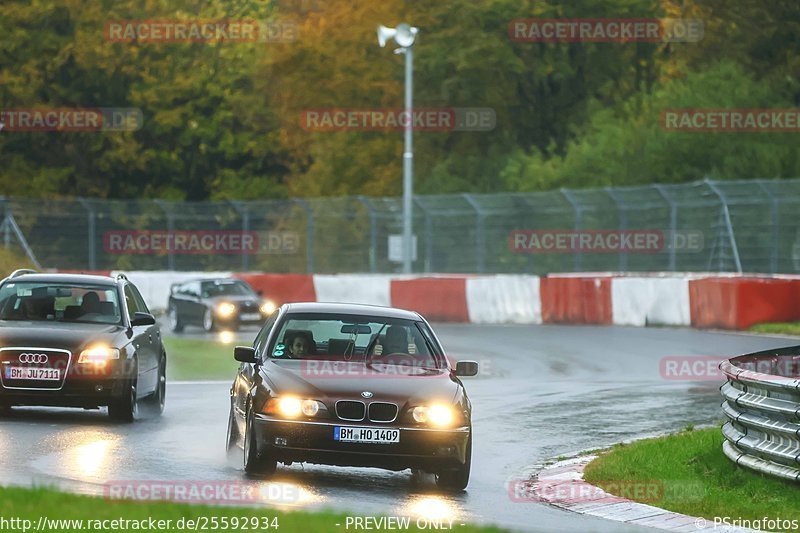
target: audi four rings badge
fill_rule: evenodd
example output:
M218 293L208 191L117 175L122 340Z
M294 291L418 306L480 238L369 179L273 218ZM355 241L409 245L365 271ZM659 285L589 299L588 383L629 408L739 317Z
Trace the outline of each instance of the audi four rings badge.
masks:
M30 353L24 353L19 356L19 361L23 363L36 364L43 364L47 363L49 359L46 354Z

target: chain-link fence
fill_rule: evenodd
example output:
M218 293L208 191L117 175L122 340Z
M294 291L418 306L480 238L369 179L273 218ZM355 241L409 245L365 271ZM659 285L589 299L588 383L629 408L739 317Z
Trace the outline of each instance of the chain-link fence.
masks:
M732 271L775 273L800 273L800 179L789 180L703 181L686 184L484 195L468 194L422 196L414 197L415 272L464 273L537 273L581 271ZM86 199L55 199L3 198L4 217L0 230L6 247L16 248L47 268L104 270L108 269L243 270L331 273L400 271L402 222L401 198L338 197L339 198L197 203L153 200L129 201ZM655 239L638 247L637 235Z

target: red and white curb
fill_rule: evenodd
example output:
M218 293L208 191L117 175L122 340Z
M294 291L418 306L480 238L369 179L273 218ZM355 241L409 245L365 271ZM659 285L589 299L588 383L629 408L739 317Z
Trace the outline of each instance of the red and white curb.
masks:
M714 531L723 532L754 532L755 530L721 524L715 525L713 521L705 518L688 516L634 501L608 493L599 487L590 484L583 479L584 468L598 455L585 455L557 462L544 468L536 477L528 482L530 491L537 494L537 500L565 510L585 515L636 525L678 532ZM565 497L564 491L542 490L542 487L568 485L580 486L580 490L568 490ZM586 499L585 494L591 493L591 499Z

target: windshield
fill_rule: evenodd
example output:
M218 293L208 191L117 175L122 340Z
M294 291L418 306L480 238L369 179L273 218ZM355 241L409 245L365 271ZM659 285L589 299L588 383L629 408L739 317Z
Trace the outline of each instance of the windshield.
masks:
M207 281L201 283L202 298L211 298L221 296L251 296L255 294L253 290L244 282L238 281L216 280L218 281Z
M0 288L0 320L50 321L65 322L80 322L110 324L121 324L121 314L115 287L66 283L8 282Z
M407 364L428 368L446 368L445 360L436 350L424 323L400 319L355 316L351 315L323 315L299 314L289 316L284 320L270 349L269 356L276 359L303 359L361 361L373 364Z

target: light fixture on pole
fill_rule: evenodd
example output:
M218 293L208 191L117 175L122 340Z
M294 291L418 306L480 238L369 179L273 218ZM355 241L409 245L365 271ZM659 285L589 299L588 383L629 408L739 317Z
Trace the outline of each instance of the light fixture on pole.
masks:
M379 25L377 31L379 45L384 48L388 40L393 39L400 47L394 52L405 54L405 115L406 119L403 161L403 273L411 273L413 252L412 229L413 161L413 46L419 29L403 23L394 28Z

